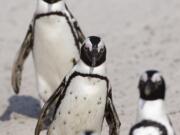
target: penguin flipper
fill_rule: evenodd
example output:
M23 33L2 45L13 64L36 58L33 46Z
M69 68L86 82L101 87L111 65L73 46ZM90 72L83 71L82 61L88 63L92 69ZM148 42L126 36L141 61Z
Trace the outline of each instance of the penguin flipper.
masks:
M19 93L19 91L21 83L22 72L24 64L25 61L29 54L32 49L33 45L33 27L34 26L30 25L24 40L19 51L18 52L17 58L16 59L13 65L12 71L11 82L14 92L17 94Z
M56 105L58 101L59 97L60 99L63 93L64 93L65 83L65 79L64 79L61 84L55 91L44 105L41 111L37 124L35 130L35 135L39 135L44 126L44 125L49 126L52 122L52 121L49 123L47 124L49 125L45 124L46 117L50 116L48 114L49 113L53 112L53 115L56 108L52 105ZM52 120L53 119L54 115L51 116L52 118L48 118ZM53 109L53 111L52 111L49 109Z
M75 28L78 38L79 42L82 43L84 42L85 38L85 36L82 31L77 21L73 15L70 11L66 4L65 5L66 9L69 13L71 17L72 19L73 17L74 22L73 20L73 24Z
M76 30L78 37L79 42L82 43L84 42L85 38L85 36L82 31L76 19L74 22L74 26Z
M168 115L169 125L170 123L172 130L173 128L174 135L177 135L174 129L173 125L169 116Z
M107 100L105 112L105 116L107 123L109 127L109 135L119 135L121 122L120 122L117 112L113 103L111 90L110 90L108 95Z

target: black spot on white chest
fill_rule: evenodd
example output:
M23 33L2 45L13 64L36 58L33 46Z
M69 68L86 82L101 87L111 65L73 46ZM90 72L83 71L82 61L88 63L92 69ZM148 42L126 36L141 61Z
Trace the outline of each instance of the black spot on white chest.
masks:
M62 102L63 103L65 102L67 104L72 104L76 105L80 104L80 105L84 103L85 104L94 104L95 101L98 104L104 100L105 102L106 98L107 91L106 82L103 80L101 80L97 78L83 77L79 77L81 76L74 78L69 85L66 91L65 97L64 98Z

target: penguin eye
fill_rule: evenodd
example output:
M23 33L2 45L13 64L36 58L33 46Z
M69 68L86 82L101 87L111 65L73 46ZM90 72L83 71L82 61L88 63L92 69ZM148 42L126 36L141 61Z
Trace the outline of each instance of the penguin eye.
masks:
M159 81L155 83L155 88L157 89L161 86L161 82Z
M100 50L100 53L103 53L104 51L104 49L102 47Z
M84 48L86 52L87 50L88 52L89 48L85 46Z
M160 81L156 82L158 86L162 84L161 83L163 82Z

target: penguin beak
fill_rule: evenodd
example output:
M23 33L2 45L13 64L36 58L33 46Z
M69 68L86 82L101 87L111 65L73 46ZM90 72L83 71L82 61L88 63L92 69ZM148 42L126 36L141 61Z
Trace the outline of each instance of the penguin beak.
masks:
M94 55L92 58L92 66L90 67L95 67L96 65L96 57Z
M94 68L97 64L96 65L97 61L97 56L98 52L97 48L93 48L92 53L92 61L90 69L90 74L93 72Z
M146 87L145 90L145 95L147 96L151 94L152 88L151 83L149 82Z
M92 74L94 69L94 67L96 64L96 58L94 56L92 59L92 66L90 68L90 74Z
M97 60L98 52L97 48L93 48L92 53L92 63L91 67L95 67L97 64Z

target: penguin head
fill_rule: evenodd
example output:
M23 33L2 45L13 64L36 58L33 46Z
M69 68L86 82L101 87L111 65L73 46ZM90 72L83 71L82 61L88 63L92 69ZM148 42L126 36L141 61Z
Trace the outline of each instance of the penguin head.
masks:
M163 99L164 101L165 95L165 90L166 88L164 79L160 73L159 71L155 70L149 70L147 71L141 75L138 87L139 88L140 96L142 99L147 100L152 100Z
M81 48L81 52L80 56L82 61L87 65L92 68L96 68L95 67L99 66L105 62L106 58L106 48L104 43L100 37L95 36L91 36L87 38L84 42Z
M62 1L60 0L43 0L46 2L50 4L53 4L59 1Z

